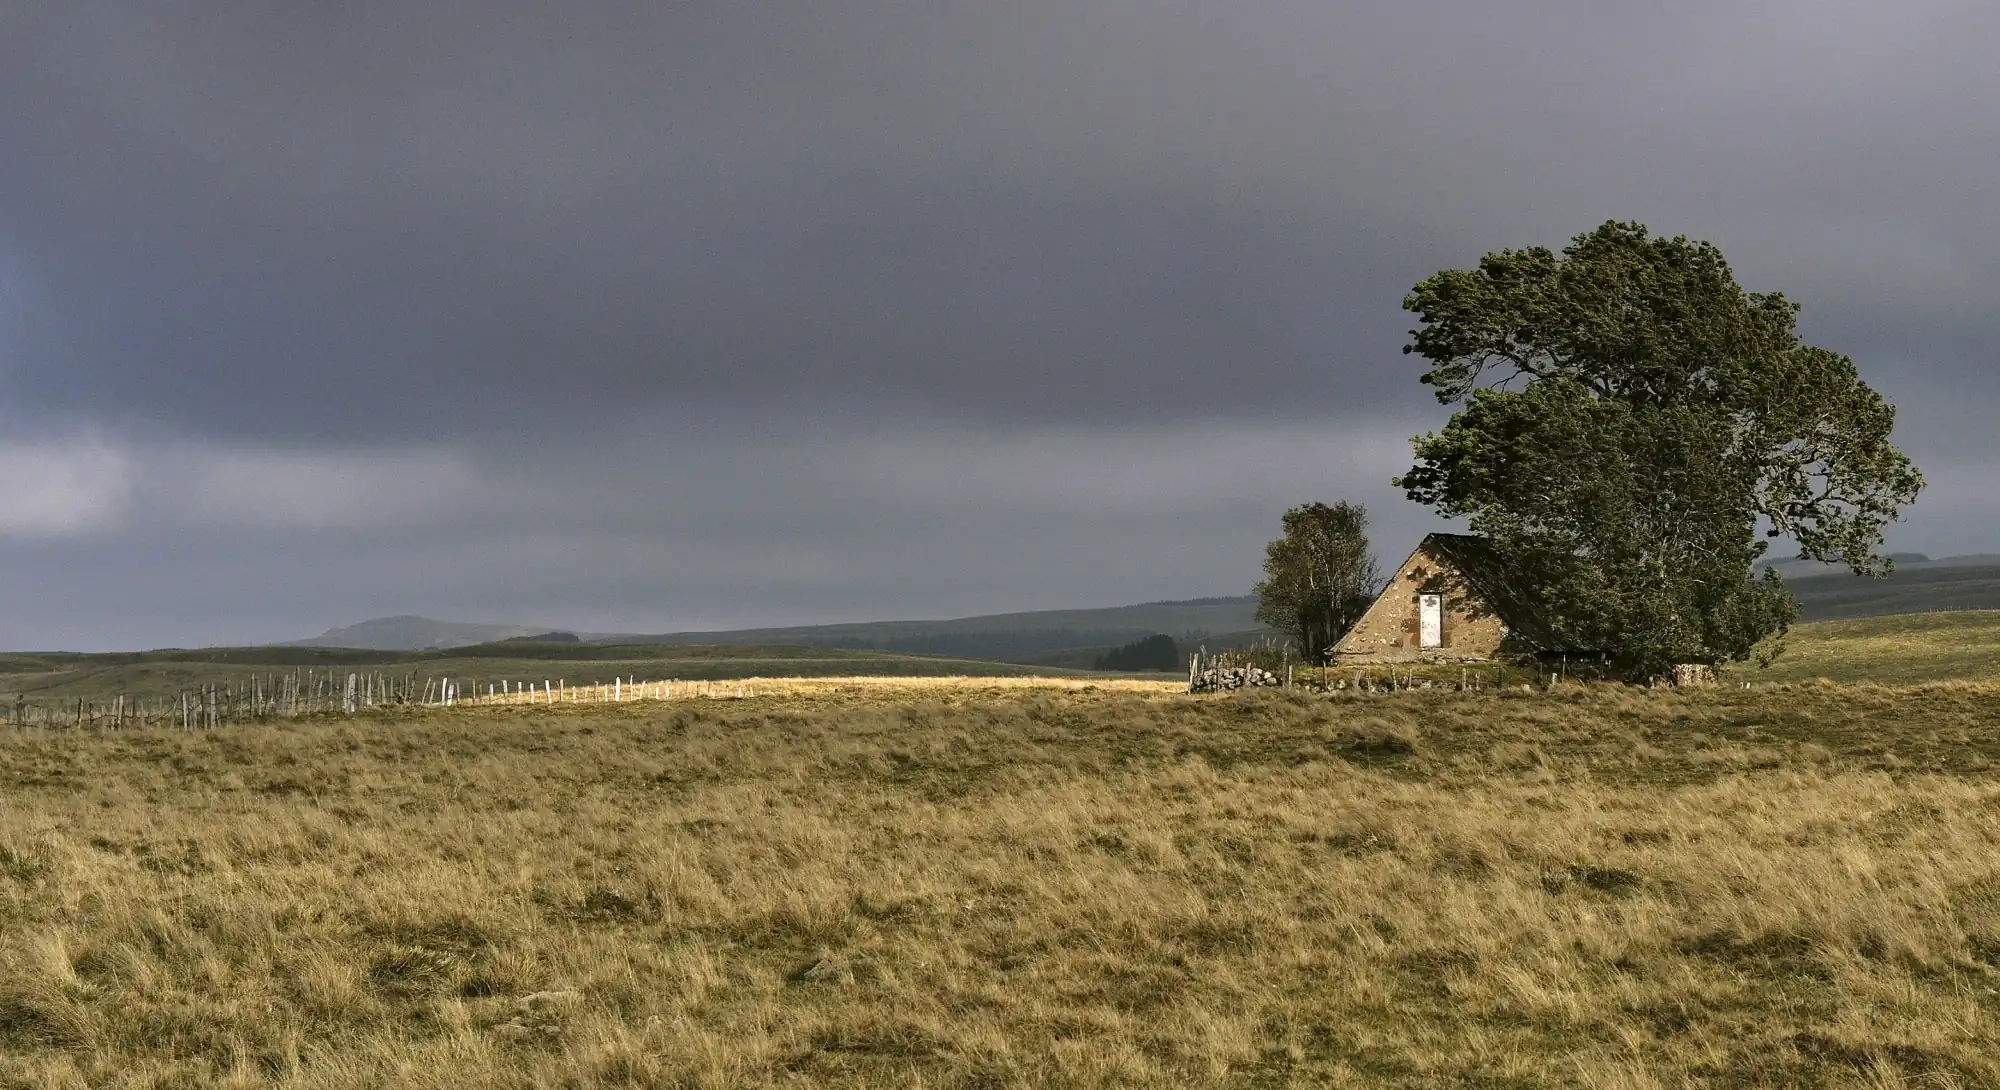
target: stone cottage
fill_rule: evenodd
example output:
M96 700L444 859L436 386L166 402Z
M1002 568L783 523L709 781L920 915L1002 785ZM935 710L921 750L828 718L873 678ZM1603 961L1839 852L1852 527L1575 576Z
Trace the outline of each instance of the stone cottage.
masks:
M1533 654L1569 651L1511 587L1496 553L1482 537L1439 533L1426 536L1389 579L1379 597L1332 650L1336 665L1424 661L1482 661L1513 653Z

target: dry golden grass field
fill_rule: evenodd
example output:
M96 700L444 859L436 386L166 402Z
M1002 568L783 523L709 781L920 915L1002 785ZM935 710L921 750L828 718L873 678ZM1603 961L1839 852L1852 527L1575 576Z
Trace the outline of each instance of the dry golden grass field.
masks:
M1799 684L1680 692L1570 685L1547 692L1188 696L1149 689L967 684L805 688L740 700L395 713L210 731L0 735L0 1087L802 1087L1761 1086L1972 1087L2000 1085L2000 687Z

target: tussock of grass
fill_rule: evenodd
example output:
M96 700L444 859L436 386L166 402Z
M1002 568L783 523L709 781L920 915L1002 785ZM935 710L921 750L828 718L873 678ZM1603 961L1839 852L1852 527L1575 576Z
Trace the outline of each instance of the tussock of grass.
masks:
M1674 693L1574 686L1545 693L1191 697L1142 692L936 686L586 709L506 708L213 732L0 738L0 1087L1382 1086L1984 1086L2000 1076L2000 779L2000 689L1965 684L1910 688L1816 685Z

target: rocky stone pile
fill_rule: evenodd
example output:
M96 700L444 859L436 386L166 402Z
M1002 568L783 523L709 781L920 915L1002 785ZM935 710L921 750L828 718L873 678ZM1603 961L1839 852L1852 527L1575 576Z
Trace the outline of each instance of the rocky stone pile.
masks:
M1194 693L1233 691L1248 687L1279 687L1285 683L1281 676L1255 666L1234 667L1212 667L1195 672L1191 678L1190 691Z
M1674 664L1671 668L1670 677L1671 683L1676 687L1702 687L1714 685L1717 681L1717 675L1714 666L1705 664Z

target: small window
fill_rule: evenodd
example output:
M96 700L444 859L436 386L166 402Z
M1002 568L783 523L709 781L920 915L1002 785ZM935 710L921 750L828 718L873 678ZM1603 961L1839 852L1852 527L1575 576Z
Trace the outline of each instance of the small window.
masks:
M1442 633L1442 594L1420 594L1419 598L1420 618L1420 648L1439 648L1443 646Z

